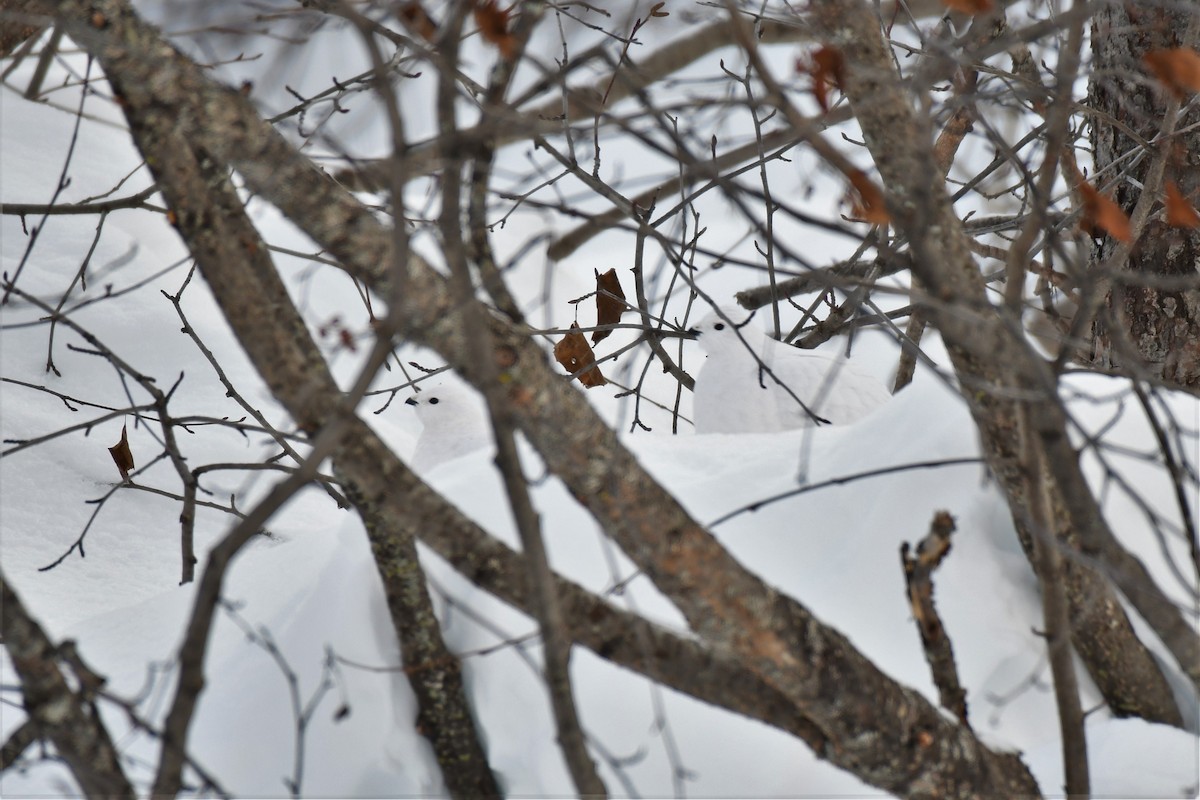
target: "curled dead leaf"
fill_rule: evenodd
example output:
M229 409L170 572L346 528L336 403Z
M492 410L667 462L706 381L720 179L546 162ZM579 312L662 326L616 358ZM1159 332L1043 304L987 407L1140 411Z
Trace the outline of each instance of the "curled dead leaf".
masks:
M844 61L841 51L832 46L824 46L811 53L809 64L797 63L797 69L812 75L812 94L823 112L828 112L830 105L828 98L828 92L830 88L841 90L844 79Z
M890 222L891 218L886 206L883 193L865 173L859 170L854 170L847 176L851 182L852 188L851 199L852 215L856 218L875 224L886 224Z
M1082 216L1080 225L1083 230L1093 237L1098 237L1099 231L1104 231L1119 241L1126 243L1132 242L1132 228L1129 218L1117 203L1103 194L1088 182L1084 181L1077 185L1083 203Z
M400 18L409 28L427 41L434 42L437 35L437 25L428 14L420 3L414 1L405 4L400 11Z
M1200 91L1200 54L1191 48L1181 47L1149 51L1143 56L1143 61L1158 80L1178 98L1183 99L1191 92Z
M579 373L577 378L587 388L606 385L607 381L595 365L595 357L591 347L577 325L572 323L570 330L555 346L554 353L556 359L569 374Z
M627 306L624 295L615 268L601 274L594 270L596 286L597 326L615 325L619 321ZM592 343L595 344L612 334L612 330L597 330L592 333Z
M116 445L108 448L111 456L120 473L123 482L128 482L131 472L135 467L133 457L129 446L127 434L127 426L123 425L120 439Z
M516 40L509 29L512 7L505 9L501 9L496 0L477 0L474 10L474 18L483 39L497 47L505 60L512 60L516 54Z

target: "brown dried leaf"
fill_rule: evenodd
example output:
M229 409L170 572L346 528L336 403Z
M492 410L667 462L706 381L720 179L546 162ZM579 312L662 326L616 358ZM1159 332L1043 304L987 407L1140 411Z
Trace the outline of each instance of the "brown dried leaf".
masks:
M122 481L128 482L131 470L135 468L133 457L129 445L127 435L127 426L123 425L121 437L118 443L108 449L121 475Z
M612 325L618 323L627 306L624 293L614 267L602 275L594 270L596 285L597 326ZM612 330L597 330L592 333L592 343L595 344L612 334Z
M1200 215L1173 181L1167 181L1165 185L1167 221L1168 225L1174 227L1191 229L1200 227Z
M516 54L516 40L509 30L510 16L512 12L512 7L502 10L498 6L497 0L484 0L480 2L477 1L474 10L474 19L484 40L496 45L505 60L511 60Z
M836 48L829 46L823 46L812 53L810 57L810 63L806 65L798 64L798 69L810 73L813 82L812 87L813 95L823 112L829 112L828 90L832 88L841 89L844 78L844 60L841 52Z
M988 12L993 9L993 0L943 0L944 4L953 10L970 15L974 15Z
M1129 243L1132 239L1132 228L1129 218L1116 202L1101 193L1089 183L1085 181L1078 184L1083 205L1081 224L1081 228L1094 237L1102 230L1121 242Z
M556 359L568 373L573 374L585 370L577 376L580 382L587 388L606 385L607 381L595 366L595 359L593 351L577 325L572 323L570 331L555 345L554 354Z
M665 1L656 3L650 10L649 17L665 17L669 16L669 12L660 10L666 5Z
M1158 80L1162 83L1178 98L1184 99L1189 92L1200 91L1200 54L1191 48L1181 47L1149 51L1144 55L1143 61Z
M420 3L413 1L405 4L400 11L400 18L410 29L431 43L435 41L437 34L437 25L428 14Z
M875 224L887 224L892 220L886 208L883 193L871 180L865 173L859 170L854 170L847 176L852 184L852 213L854 217Z

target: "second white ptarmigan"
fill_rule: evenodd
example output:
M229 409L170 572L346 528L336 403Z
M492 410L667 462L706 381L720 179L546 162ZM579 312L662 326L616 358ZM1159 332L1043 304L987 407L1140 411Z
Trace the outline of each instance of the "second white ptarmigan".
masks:
M482 398L468 387L450 383L443 383L421 392L404 402L414 407L423 427L412 456L412 466L421 473L446 462L488 446L492 443L491 430Z
M693 407L696 433L731 433L774 432L821 424L851 424L890 400L890 393L878 378L843 358L789 346L773 339L749 320L749 312L737 307L725 307L706 316L697 327L699 343L708 355L695 380Z

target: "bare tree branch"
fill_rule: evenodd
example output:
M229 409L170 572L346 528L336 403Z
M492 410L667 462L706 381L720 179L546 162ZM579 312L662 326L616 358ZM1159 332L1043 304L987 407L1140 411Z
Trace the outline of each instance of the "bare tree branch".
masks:
M1022 442L1022 460L1027 482L1026 495L1030 500L1029 514L1033 537L1034 563L1041 584L1044 628L1059 714L1066 790L1067 797L1090 797L1090 774L1088 764L1086 730L1070 643L1070 617L1066 594L1063 587L1062 557L1059 551L1060 544L1052 535L1054 521L1052 481L1045 473L1037 441L1031 434L1025 413L1020 413L1019 424L1024 435Z
M840 744L825 755L877 786L907 793L930 791L941 785L1003 786L1028 794L1035 786L1019 760L987 750L966 730L949 722L921 696L890 681L840 636L741 567L650 478L583 399L556 377L538 346L497 319L490 323L514 420L602 525L681 608L697 631L719 647L729 647L753 670L795 703ZM133 105L144 103L135 78L152 64L171 96L157 92L153 102L187 110L174 119L196 145L228 159L254 189L270 199L328 249L355 276L386 294L387 278L378 267L389 262L390 238L386 230L340 189L317 175L259 120L244 98L209 83L118 2L103 5L107 26L96 32L69 3L57 8L73 36L100 55L108 73L128 76L122 92ZM474 345L465 339L457 301L438 275L413 256L409 260L408 288L423 300L402 323L413 339L433 346L468 379L483 385L468 356ZM845 702L840 693L847 680L874 688L880 702L872 708ZM902 764L872 743L881 740L912 742L911 757ZM857 734L864 729L887 731L867 742ZM206 126L187 124L203 107ZM818 663L811 661L816 652L826 654Z
M59 666L55 648L37 621L31 617L5 577L0 572L0 625L6 649L19 678L26 711L37 732L53 742L83 792L90 796L134 798L136 794L121 765L118 753L94 706L79 693L70 688ZM10 738L5 747L7 760L8 745L20 743ZM27 730L26 737L36 732Z
M908 592L908 598L919 632L926 659L929 664L942 706L956 715L964 725L970 725L967 712L966 692L959 679L951 641L934 602L933 573L950 551L950 537L956 528L954 518L946 510L935 513L928 535L913 549L906 541L902 544L900 553Z
M443 67L439 73L437 104L443 158L441 230L444 250L451 273L451 290L460 300L462 327L472 348L467 357L480 379L497 450L496 465L500 472L525 555L528 572L537 600L532 608L542 637L545 674L559 742L576 792L585 796L607 797L607 790L588 751L576 707L570 675L571 643L548 561L542 530L517 453L513 422L493 351L497 347L487 329L485 308L473 301L474 285L467 259L467 247L462 237L462 175L465 152L451 146L460 136L455 111L457 91L452 70ZM458 61L458 41L468 7L461 2L450 25L444 22L438 50L448 65ZM524 48L533 14L525 14L524 36L515 46ZM501 293L497 275L492 275L491 292Z
M176 138L158 110L131 102L126 109L141 148L154 156L159 181L201 270L265 378L305 430L320 431L318 442L345 423L338 423L338 409L344 401L270 262L266 248L246 218L240 201L219 168L209 159L193 157L190 143ZM460 796L498 795L498 788L482 755L469 710L463 700L460 667L441 642L413 542L409 537L377 548L378 562L406 659L443 666L412 673L427 733L433 741L449 787ZM178 786L183 743L198 691L202 654L223 571L235 550L255 532L256 514L246 520L209 559L188 637L182 649L180 686L164 735L164 747L156 787L165 793ZM285 486L290 492L312 478L321 455L314 449L297 472L280 486L278 502L282 502ZM360 509L370 532L381 528L378 519L368 507ZM336 454L346 446L333 441L323 449ZM361 422L349 428L361 437Z
M955 308L930 304L927 312L949 346L952 361L981 434L991 467L1005 490L1020 530L1019 512L1026 506L1013 442L1017 402L1026 405L1046 460L1064 513L1056 525L1058 535L1076 542L1083 552L1100 556L1108 566L1111 578L1163 640L1192 681L1200 687L1200 639L1147 574L1143 565L1117 542L1103 518L1079 468L1078 457L1067 435L1067 420L1057 397L1055 375L1019 334L1014 321L988 304L982 277L971 256L966 237L941 184L931 150L909 145L932 139L927 125L917 118L895 74L890 55L866 6L849 0L819 0L813 4L814 18L830 42L841 48L848 67L843 87L851 101L888 192L888 208L896 225L908 237L914 257L913 271L934 298L955 298ZM1128 701L1141 705L1139 697L1148 691L1150 707L1163 707L1166 719L1179 719L1170 690L1156 664L1138 641L1118 603L1101 599L1102 584L1094 581L1079 586L1072 601L1076 614L1076 642L1106 631L1121 631L1127 652L1142 653L1141 682ZM1102 622L1091 614L1098 606L1108 610Z
M13 730L0 748L0 772L6 771L17 761L28 748L40 738L37 723L31 719L27 719Z
M957 721L891 678L803 605L743 566L709 531L729 517L830 485L963 459L884 467L776 491L704 526L628 451L595 409L632 411L631 429L687 419L692 350L659 341L719 293L763 282L737 296L747 307L769 307L775 335L813 345L875 325L904 348L896 385L910 378L919 360L961 390L1017 534L1039 579L1070 794L1086 794L1090 779L1071 643L1114 713L1181 725L1184 717L1167 681L1179 667L1200 690L1200 640L1174 590L1194 602L1184 544L1198 563L1188 425L1159 417L1155 389L1191 372L1185 325L1149 348L1141 325L1172 300L1188 322L1195 275L1141 268L1143 253L1193 239L1158 218L1158 187L1171 180L1193 200L1200 184L1182 178L1195 105L1159 98L1167 79L1147 75L1138 48L1118 49L1085 102L1072 99L1087 22L1194 43L1200 18L1186 8L1125 18L1092 0L1013 29L1001 8L918 26L909 15L945 14L943 0L872 6L859 0L815 0L806 12L779 18L743 2L670 14L674 41L643 49L647 33L665 34L664 6L622 19L599 6L488 6L456 0L423 17L417 5L379 7L325 0L256 20L289 47L308 46L312 30L360 37L371 68L321 89L283 87L299 104L264 121L265 84L225 88L212 79L226 65L258 57L221 50L250 12L184 32L214 64L184 56L122 0L22 0L20 14L55 25L51 41L25 45L4 78L29 54L18 82L79 122L108 95L95 76L98 62L199 273L249 360L300 433L273 427L225 377L224 354L191 337L233 399L259 421L167 417L169 392L150 393L164 437L146 469L170 458L184 483L182 494L136 483L182 507L185 580L191 559L190 519L200 505L244 513L197 497L213 470L278 470L292 475L211 554L180 654L180 680L163 735L155 792L175 793L190 773L212 782L187 756L187 733L205 679L203 660L224 573L251 526L311 477L353 508L366 530L426 736L452 796L498 796L456 655L447 651L416 549L420 539L472 582L535 618L545 647L544 677L568 769L580 793L603 794L593 755L634 792L623 758L583 734L568 670L574 643L684 693L786 730L859 779L901 796L1034 795L1039 790L1018 756L991 751L969 730L962 688L951 678L937 683ZM405 373L370 392L394 397L413 381L400 355L410 346L431 348L448 366L407 362L424 374L451 368L484 395L522 555L501 544L418 478L359 417L356 408L381 366ZM598 310L595 330L624 331L595 355L620 394L587 396L547 358L549 336L561 333L557 264L542 261L551 218L583 221L548 250L561 258L598 233L631 246L639 324L620 324ZM540 513L514 446L519 432L607 538L685 617L687 633L667 631L553 573L544 557ZM147 196L116 197L138 168L106 192L72 204L4 206L4 213L98 214L86 256L67 264L69 287L44 300L18 282L42 229L26 230L25 255L0 288L18 312L46 315L3 327L48 326L51 370L56 326L73 325L91 344L66 350L109 360L130 407L142 376L104 347L105 330L77 314L152 285L185 260L131 282L97 293L90 261L115 241L111 213L148 218ZM1131 378L1154 435L1146 452L1114 445L1116 419L1097 434L1064 370L1094 355ZM345 180L385 187L388 196L364 206L304 154L342 151L338 113L379 115L382 105L391 154ZM240 465L236 456L186 470L170 429L199 425L271 435L280 447L264 464ZM1085 201L1073 144L1083 123L1102 133L1090 182L1129 210L1131 229L1154 244L1114 243ZM346 323L303 295L334 272L347 273L367 319ZM247 198L274 205L313 244L268 246L253 225ZM1128 458L1170 480L1178 507L1157 502L1123 472ZM1159 664L1135 633L1123 602L1146 620L1177 663ZM1132 548L1112 493L1133 503L1137 536L1160 549L1141 563ZM290 667L264 638L292 685L299 749L290 789L301 792L304 720ZM47 433L20 428L5 453L23 452L95 421ZM918 562L905 558L918 622L930 620ZM295 302L272 254L303 259ZM76 411L80 389L42 386L18 382ZM678 792L687 771L656 708ZM793 41L821 48L791 69L777 58ZM74 138L66 148L56 199L78 165ZM542 310L527 275L543 269L542 330L524 321ZM414 113L429 117L436 134L413 144ZM841 183L850 215L827 212ZM1150 577L1164 557L1178 586ZM337 339L326 359L309 329ZM4 753L19 753L33 728L19 730ZM134 250L103 267L105 277L134 260ZM940 338L929 354L918 343L926 326ZM1109 241L1092 250L1077 224ZM1039 72L1053 61L1057 75L1050 90ZM946 344L953 373L932 361ZM953 662L947 640L930 662ZM1156 347L1177 360L1155 367ZM926 643L945 635L922 623ZM368 92L375 110L351 107ZM322 455L335 478L315 473ZM349 389L333 379L351 367ZM579 261L610 256L576 250Z

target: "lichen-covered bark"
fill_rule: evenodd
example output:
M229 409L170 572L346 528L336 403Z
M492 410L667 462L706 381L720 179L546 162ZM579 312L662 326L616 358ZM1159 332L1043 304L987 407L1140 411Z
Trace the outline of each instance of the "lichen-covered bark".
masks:
M9 55L28 38L41 30L42 26L38 16L36 8L37 4L31 0L0 0L0 58Z

